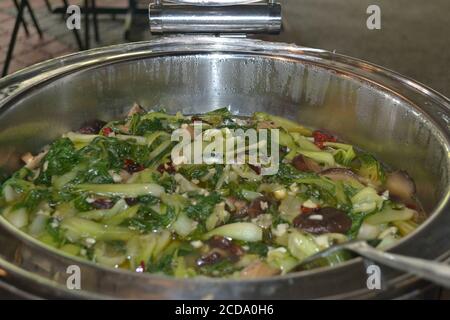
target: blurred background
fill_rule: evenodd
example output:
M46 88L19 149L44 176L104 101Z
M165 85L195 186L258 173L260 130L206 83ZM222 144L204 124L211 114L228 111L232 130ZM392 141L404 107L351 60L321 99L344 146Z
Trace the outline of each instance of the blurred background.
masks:
M275 37L265 37L265 39L292 43L305 46L325 49L359 58L389 68L419 81L450 97L450 0L282 0L284 19L284 33ZM19 24L16 41L8 71L10 73L41 61L78 51L87 47L93 48L132 41L139 41L151 39L146 12L150 0L27 0L29 6L24 7L24 21ZM0 72L4 66L19 7L22 0L0 0ZM87 3L90 10L88 21L88 45L86 45L86 33L85 14L82 15L81 29L77 33L67 28L64 14L66 5L78 4L82 10ZM372 4L379 5L381 9L381 30L368 30L366 26L366 8ZM34 14L36 24L30 14Z

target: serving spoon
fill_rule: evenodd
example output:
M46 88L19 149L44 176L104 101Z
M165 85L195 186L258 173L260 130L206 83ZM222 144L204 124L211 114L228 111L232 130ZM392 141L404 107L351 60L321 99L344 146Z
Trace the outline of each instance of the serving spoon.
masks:
M407 272L450 289L450 266L446 264L428 260L400 255L381 251L372 247L369 243L363 240L353 240L344 243L335 245L323 251L317 253L303 260L297 267L297 269L305 269L305 267L312 265L320 260L328 257L332 254L342 250L347 250L357 254L358 255L370 259L383 265L391 267L395 269Z

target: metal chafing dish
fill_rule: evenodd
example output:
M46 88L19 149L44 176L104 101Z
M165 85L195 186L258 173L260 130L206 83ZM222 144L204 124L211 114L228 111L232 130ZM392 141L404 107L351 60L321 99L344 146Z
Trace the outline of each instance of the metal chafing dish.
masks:
M418 230L398 243L391 251L427 259L444 260L450 256L449 156L450 142L450 101L427 87L393 72L359 60L321 50L235 37L192 35L168 37L148 42L121 45L81 52L35 65L0 80L0 166L6 175L20 166L20 155L28 151L36 152L51 140L93 118L110 119L117 118L135 101L145 106L163 106L170 112L197 113L228 105L235 114L245 115L257 111L265 111L297 120L311 127L326 127L343 139L370 151L392 166L407 170L416 181L419 197L430 217ZM0 217L0 286L22 297L83 298L179 298L205 299L218 298L244 299L277 298L370 298L415 297L429 287L428 283L387 268L382 268L382 290L368 290L366 286L367 275L364 259L357 258L332 268L324 268L272 278L253 280L190 279L182 280L105 268L55 251L16 229ZM81 268L81 290L70 290L66 288L67 266L75 264Z

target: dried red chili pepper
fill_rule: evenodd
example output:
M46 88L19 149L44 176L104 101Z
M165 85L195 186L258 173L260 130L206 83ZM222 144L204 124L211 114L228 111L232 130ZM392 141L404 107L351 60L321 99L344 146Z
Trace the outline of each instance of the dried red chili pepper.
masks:
M111 128L107 127L103 128L101 132L103 133L101 134L107 137L112 133L113 133L113 130Z
M319 207L314 208L310 208L302 206L301 207L301 212L304 213L310 213L316 211L317 211L321 208Z
M136 272L140 272L141 273L145 271L146 270L145 267L145 263L142 259L141 261L138 268L136 268Z
M313 132L314 144L320 148L323 149L324 147L324 142L335 142L338 140L333 136L331 135L326 133L319 130L317 130Z

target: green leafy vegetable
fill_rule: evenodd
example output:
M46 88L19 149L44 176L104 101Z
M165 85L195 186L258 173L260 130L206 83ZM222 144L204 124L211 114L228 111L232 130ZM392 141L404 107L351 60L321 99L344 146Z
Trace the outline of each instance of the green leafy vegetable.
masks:
M220 202L221 198L219 194L214 192L206 196L201 195L197 195L193 197L195 203L186 207L186 213L188 217L198 221L205 221L212 212L216 204Z
M358 158L360 165L357 171L359 175L368 179L375 183L379 184L383 184L385 181L385 172L380 162L378 161L372 156L368 154L360 154Z
M77 163L79 159L74 145L70 139L66 138L60 138L51 145L49 150L43 160L43 168L39 176L35 181L36 183L40 183L48 185L50 184L52 175L61 175L70 171Z

